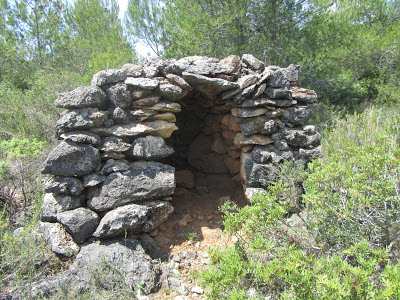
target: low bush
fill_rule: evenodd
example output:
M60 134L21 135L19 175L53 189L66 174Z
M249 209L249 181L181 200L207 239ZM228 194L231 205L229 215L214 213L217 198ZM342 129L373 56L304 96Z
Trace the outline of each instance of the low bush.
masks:
M281 176L279 181L271 185L265 194L257 195L251 199L252 205L240 208L232 204L226 204L221 208L225 215L225 231L236 235L239 241L230 249L214 249L211 256L212 264L201 276L205 286L211 290L210 298L241 299L268 297L275 299L391 299L400 297L400 265L397 258L400 252L398 247L400 216L399 212L400 200L400 158L399 135L400 119L397 108L386 109L369 109L361 114L356 114L334 122L333 127L324 133L323 144L324 158L311 163L306 171L302 171L292 163L281 166ZM303 179L304 192L301 204L295 206L293 188Z

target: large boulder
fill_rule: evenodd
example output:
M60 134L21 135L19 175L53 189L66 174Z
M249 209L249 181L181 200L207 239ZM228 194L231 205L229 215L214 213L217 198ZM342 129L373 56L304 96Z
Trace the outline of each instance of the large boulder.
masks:
M70 297L75 298L77 294L91 291L108 290L119 290L141 292L147 294L155 290L157 279L157 275L153 267L151 258L145 252L143 248L137 240L127 239L117 241L113 241L87 244L83 246L69 270L50 280L43 280L32 284L31 289L31 296L34 298L48 296L57 291L65 291L65 287L68 287L67 292Z
M171 204L166 201L154 201L138 204L131 204L119 207L107 213L101 220L96 230L93 235L98 238L108 238L118 236L127 233L133 233L150 232L158 227L161 223L165 221L174 210Z
M174 167L156 162L148 162L140 161L131 163L128 171L113 173L108 176L101 187L96 193L92 199L88 201L88 206L97 211L107 211L116 207L126 204L142 201L146 199L162 198L173 194L175 186Z
M42 170L42 174L47 174L65 176L80 176L89 174L95 170L96 170L100 162L100 154L98 150L91 145L78 144L71 142L61 142L48 156L43 165Z

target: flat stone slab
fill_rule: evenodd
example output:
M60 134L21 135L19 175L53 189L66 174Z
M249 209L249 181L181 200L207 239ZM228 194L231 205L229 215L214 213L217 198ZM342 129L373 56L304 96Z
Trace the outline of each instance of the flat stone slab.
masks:
M217 78L211 78L204 76L190 73L186 72L183 72L183 78L195 89L211 97L215 96L224 91L239 88L238 84L223 79Z
M89 107L100 108L105 104L106 100L106 94L100 88L96 86L91 86L87 87L79 87L67 93L63 93L58 96L54 103L57 107L68 108L85 108Z
M175 169L171 166L155 162L146 162L143 161L131 163L128 171L113 173L108 176L104 182L102 187L98 190L92 199L88 201L88 206L97 211L107 211L119 206L149 199L162 198L173 194L175 187Z

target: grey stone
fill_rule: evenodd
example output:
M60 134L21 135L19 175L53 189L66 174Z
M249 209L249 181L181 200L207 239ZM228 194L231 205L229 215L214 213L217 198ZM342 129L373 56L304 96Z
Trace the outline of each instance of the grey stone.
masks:
M256 71L263 71L265 67L264 63L253 56L254 55L248 54L243 54L242 59L243 62L247 64L250 68Z
M234 145L235 145L242 148L251 145L266 145L270 144L274 142L270 137L264 135L258 134L253 135L248 137L243 136L240 132L235 135L234 141Z
M52 251L56 253L67 257L71 257L75 255L79 252L79 246L74 242L72 238L65 230L62 225L58 223L54 223L40 222L39 225L40 230L42 233L45 240L50 246Z
M297 104L297 101L293 100L282 100L263 98L260 98L256 99L250 99L243 102L240 106L245 108L254 107L270 106L277 107L288 107Z
M74 209L81 206L83 202L84 196L85 195L77 196L59 195L55 195L51 193L46 193L43 198L42 211L40 216L40 220L46 222L56 222L57 214L64 211Z
M251 157L251 155L246 153L244 156L242 153L242 160L241 158L242 165L242 169L241 173L245 179L245 183L247 187L267 188L270 184L278 179L278 171L273 164L260 164L255 162Z
M147 78L138 78L128 77L127 79L126 77L125 83L134 87L141 88L147 90L152 90L156 88L159 84L160 83L156 80Z
M107 175L112 174L110 173L116 172L127 171L129 168L129 163L128 161L123 159L119 160L110 159L106 161L106 162L101 170L101 173Z
M173 74L167 74L166 77L171 83L176 85L180 87L185 90L190 91L194 90L193 89L183 78L177 75Z
M58 212L63 210L62 209L61 205L57 202L52 193L46 193L43 199L42 208L40 216L40 220L44 222L56 222L56 217Z
M303 125L303 130L308 133L315 133L316 131L316 129L314 125L305 125L304 127Z
M286 127L282 133L285 135L285 138L288 144L293 146L305 148L310 148L318 146L320 143L321 135L317 132L313 133L305 132L304 130L296 128L291 129L287 128L286 130Z
M174 210L171 204L166 201L154 201L142 203L140 205L136 204L131 204L119 207L105 214L105 215L101 220L96 230L93 235L98 238L107 238L119 236L126 233L131 233L150 232L158 227L161 223L165 221Z
M271 76L272 72L270 68L266 68L261 75L259 80L257 81L257 85L260 85L266 82Z
M215 78L211 78L204 76L190 73L186 72L183 72L183 78L195 89L203 93L208 96L213 97L224 91L239 88L238 84L223 79Z
M313 149L304 149L300 148L299 151L299 156L303 159L307 161L310 161L315 159L322 158L322 146L319 146Z
M121 69L125 71L126 75L129 77L141 77L143 74L143 68L139 65L134 64L130 63L129 63L122 66Z
M179 100L180 99L188 93L185 91L180 87L176 85L165 83L167 84L160 84L158 87L158 93L164 98L168 100L175 101Z
M55 176L50 178L49 179L45 184L45 191L49 193L58 194L64 194L77 196L81 194L84 189L84 186L80 180L74 177Z
M254 84L258 81L260 77L258 75L250 74L251 75L246 75L239 78L237 82L241 89L245 89L245 88L250 86Z
M96 170L100 162L100 155L98 150L91 145L83 145L70 142L62 142L50 152L42 167L42 174L48 174L66 176L80 176L89 174L95 170Z
M67 93L63 93L58 96L54 103L57 107L68 108L88 108L86 107L101 108L105 104L106 100L106 96L104 92L98 87L94 86L90 86L88 87L79 87Z
M91 237L97 226L99 222L99 218L96 213L86 208L81 207L73 210L62 212L57 215L57 221L63 225L67 231L72 237L76 243L82 243Z
M149 109L154 111L169 112L179 112L181 111L181 107L180 104L171 102L159 102L154 105L150 107L149 108Z
M164 139L160 137L150 136L145 136L147 137L142 137L135 140L132 145L132 149L131 153L136 159L155 160L167 157L174 153L173 147L167 146Z
M238 89L229 90L225 92L221 93L221 95L220 95L222 100L224 100L229 99L238 94L242 92L242 89L240 88L236 88Z
M288 80L284 73L283 73L280 68L279 70L273 71L270 76L267 82L267 84L269 87L276 88L286 87L288 84Z
M201 75L214 75L224 73L229 73L232 69L232 65L219 63L219 59L215 58L208 57L202 56L188 56L190 57L185 57L178 60L172 61L170 65L164 69L166 73L172 73L180 75L184 72L186 72Z
M92 85L97 86L101 86L107 84L121 82L125 80L127 76L125 70L119 69L110 69L106 70L103 70L95 74L92 79L91 84Z
M124 108L122 109L127 108L129 107L132 100L132 96L130 90L129 92L128 87L125 83L120 82L108 88L106 91L107 98L117 107Z
M267 145L269 146L263 147L258 146L253 149L251 153L253 160L257 163L280 163L284 161L294 160L293 159L293 153L290 151L281 151L277 149L273 146L271 145Z
M101 139L99 135L86 131L73 131L71 132L67 132L61 135L60 137L65 141L69 141L77 143L91 144L95 146L99 145Z
M171 195L174 191L175 186L174 169L173 167L156 162L142 162L131 163L128 171L113 173L108 176L103 185L96 193L92 199L88 201L88 206L97 211L106 211L122 205L140 201L145 199L160 198Z
M89 129L94 127L98 127L102 125L107 118L107 116L105 113L101 112L94 108L85 108L83 109L76 109L67 111L62 114L60 119L56 123L56 131L58 136L68 131L76 131Z
M130 123L133 119L133 115L119 107L116 107L113 111L112 115L112 119L116 122L113 123L118 124L126 124ZM113 126L114 124L110 125Z
M173 123L168 122L164 120L155 120L157 121L152 121L140 123L134 122L129 124L123 125L118 125L108 128L104 128L92 129L100 135L111 135L123 138L128 138L138 136L138 135L149 134L157 135L164 138L168 138L171 136L172 132L178 129L176 125ZM154 114L154 112L151 113Z
M253 98L256 98L263 94L266 88L266 83L261 83L263 84L259 85L253 94Z
M90 290L98 290L100 287L111 290L116 289L140 291L147 294L154 290L157 282L157 277L152 265L152 261L137 240L125 239L123 240L98 243L93 243L82 246L81 250L70 268L63 276L63 285L68 287L75 292L82 292Z
M258 133L267 134L271 134L278 131L278 127L277 123L273 120L263 116L259 116L257 117L245 119L245 121L239 124L242 131L242 134L247 137Z
M141 98L137 100L132 103L132 107L142 107L155 105L158 101L159 103L160 97L158 96L149 96L147 97Z
M95 186L99 184L105 180L106 178L106 176L100 175L96 173L94 173L84 176L84 186L86 187L90 187Z
M309 90L304 88L296 87L291 87L290 91L293 99L298 101L299 102L307 104L309 104L317 102L317 93L313 90Z
M106 137L101 141L100 150L106 152L113 152L120 153L128 151L131 147L131 144L127 143L123 140L117 137Z
M242 92L241 95L243 99L248 98L254 91L256 87L256 84L254 84L250 86L245 88Z
M262 194L266 194L269 192L266 189L262 188L254 188L246 187L245 190L245 196L250 203L252 202L252 198L257 195Z
M304 106L299 106L295 107L291 107L284 110L280 120L290 127L294 127L295 126L304 124L311 116L312 111L311 108Z
M232 115L236 117L245 118L249 118L259 116L264 114L268 111L267 110L266 108L233 108L231 111Z
M291 64L286 68L281 69L282 72L288 80L291 86L295 86L300 84L300 75L301 71L299 66Z
M229 56L224 58L219 61L219 63L227 66L227 70L226 74L233 74L238 73L240 72L241 64L241 60L239 56L235 55L231 55Z
M264 92L267 96L273 99L279 99L277 98L292 100L291 94L289 89L288 88L288 87L273 88L269 87Z
M287 140L278 140L273 144L275 148L281 151L285 151L290 150L290 149L286 141Z

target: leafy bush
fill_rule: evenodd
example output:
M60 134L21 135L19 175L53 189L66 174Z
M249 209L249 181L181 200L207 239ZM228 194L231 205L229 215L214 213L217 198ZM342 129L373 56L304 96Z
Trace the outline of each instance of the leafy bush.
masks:
M400 251L397 247L400 221L399 209L400 203L399 191L400 185L399 118L397 109L370 109L362 114L357 114L335 122L331 130L326 132L323 140L324 158L313 162L305 173L293 165L288 164L281 167L281 179L270 186L268 192L251 199L252 205L241 208L229 203L221 208L225 215L225 231L236 235L240 240L230 249L214 249L211 256L212 264L201 276L204 284L211 289L211 298L238 299L259 298L269 296L278 299L390 299L400 297L400 265L397 260ZM303 202L293 210L293 189L301 179L305 179Z

